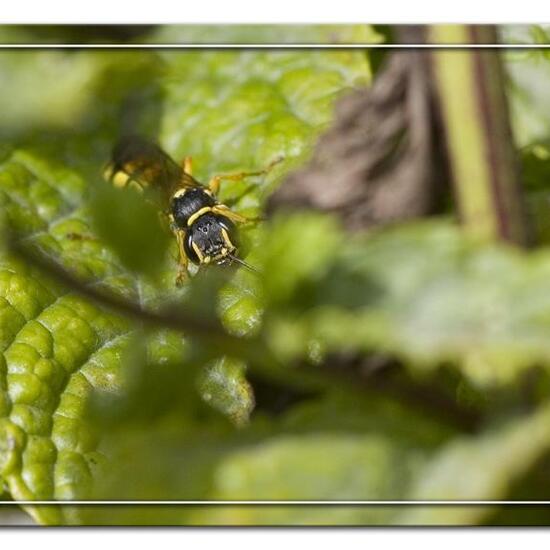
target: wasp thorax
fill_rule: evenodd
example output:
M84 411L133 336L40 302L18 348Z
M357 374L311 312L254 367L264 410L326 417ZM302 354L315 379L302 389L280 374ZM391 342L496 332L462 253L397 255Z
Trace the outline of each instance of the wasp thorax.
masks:
M236 234L236 227L230 220L223 216L211 213L205 213L193 222L186 232L185 245L185 251L190 260L197 264L214 263L222 263L228 259L228 257L236 252L237 245Z
M186 189L179 192L174 195L171 202L171 211L176 225L183 229L187 227L189 219L195 214L205 207L211 207L215 205L216 201L211 195L201 188L194 188L192 189Z

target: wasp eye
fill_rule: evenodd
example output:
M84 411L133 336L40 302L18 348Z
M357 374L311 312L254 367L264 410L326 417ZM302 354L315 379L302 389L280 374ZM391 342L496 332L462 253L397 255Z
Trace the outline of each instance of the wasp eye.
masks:
M184 249L186 254L190 261L196 264L200 264L200 260L195 251L193 245L193 235L189 232L186 236L184 243Z

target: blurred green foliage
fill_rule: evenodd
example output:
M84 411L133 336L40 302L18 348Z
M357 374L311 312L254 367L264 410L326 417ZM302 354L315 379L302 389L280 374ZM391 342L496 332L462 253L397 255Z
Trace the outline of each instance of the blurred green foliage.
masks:
M111 148L121 133L138 132L158 141L176 159L193 155L196 176L203 182L216 173L261 169L280 156L285 159L266 176L225 184L219 196L239 212L257 215L268 195L289 171L306 161L317 136L330 123L335 99L354 87L370 83L372 76L368 51L152 51L103 51L2 53L0 65L0 106L9 113L0 150L0 204L6 224L22 235L24 244L38 249L95 289L111 292L155 313L187 311L263 348L253 356L212 341L127 318L70 290L38 269L3 251L0 268L0 480L13 500L55 499L160 500L299 500L498 499L539 497L548 468L550 433L548 429L550 294L550 257L546 248L527 253L466 239L448 218L350 236L331 217L312 214L281 216L243 232L245 259L264 273L261 277L242 269L202 274L176 289L176 249L149 202L106 186L99 180ZM25 506L34 519L45 524L450 524L506 522L506 513L497 507L270 506L79 506ZM542 105L518 90L525 81L515 70L532 62L510 58L510 95L531 205L540 205L547 190L548 133L543 124L530 134L529 120L542 116ZM371 27L338 27L280 30L288 40L376 41L381 37ZM194 40L205 30L168 27L146 33L149 42ZM232 27L215 35L218 41L253 40L252 31ZM392 364L379 377L369 361L381 357ZM345 359L356 357L356 370L342 368ZM541 72L548 72L548 60L537 60Z
M550 170L550 153L548 146L550 135L550 121L546 104L546 97L550 90L550 60L547 48L520 50L511 50L503 52L508 82L509 102L514 133L522 164L522 175L526 188L527 205L533 230L538 241L547 244L550 240L550 229L548 221L550 215L548 185ZM549 28L545 25L519 25L502 27L502 39L509 43L530 44L550 44Z

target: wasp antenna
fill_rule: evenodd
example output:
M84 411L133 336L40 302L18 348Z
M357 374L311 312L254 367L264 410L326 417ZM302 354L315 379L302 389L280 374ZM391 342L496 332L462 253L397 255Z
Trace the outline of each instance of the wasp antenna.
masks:
M262 275L261 271L256 268L255 268L243 260L231 254L228 254L228 256L231 260L236 262L245 267L251 271L259 275Z

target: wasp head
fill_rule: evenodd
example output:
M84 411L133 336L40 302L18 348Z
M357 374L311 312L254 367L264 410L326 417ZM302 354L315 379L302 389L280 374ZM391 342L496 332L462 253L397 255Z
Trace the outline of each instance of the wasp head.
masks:
M184 244L186 253L190 260L197 264L205 264L214 263L220 265L229 264L237 250L237 231L235 225L227 218L222 215L209 212L202 215L187 228L186 236Z

